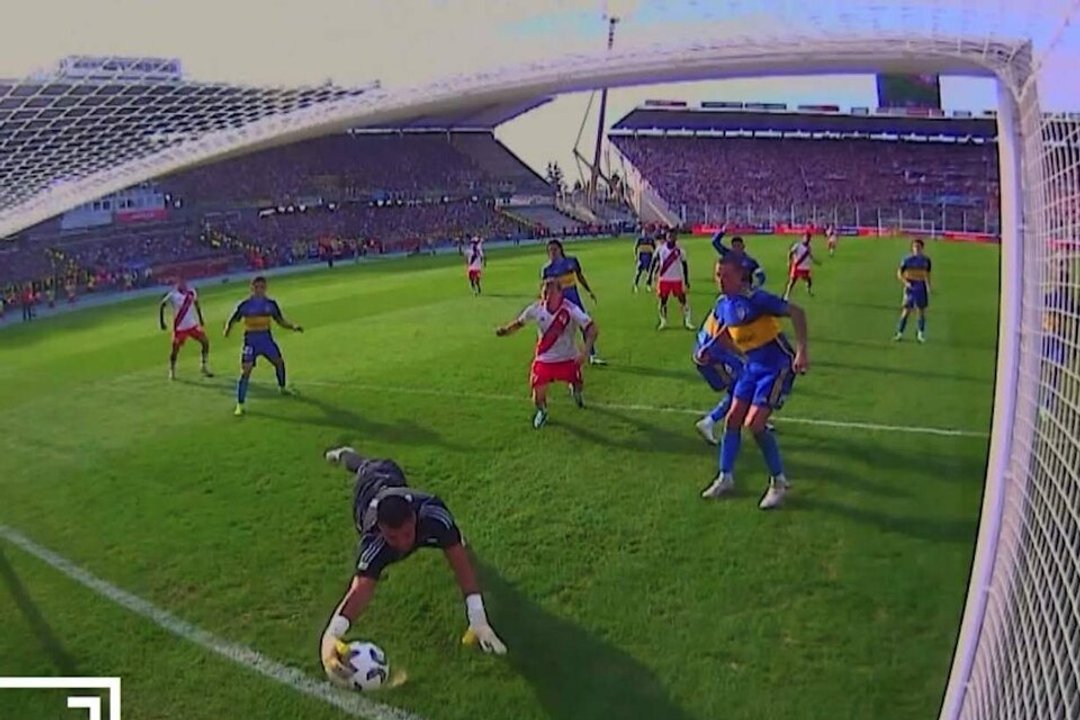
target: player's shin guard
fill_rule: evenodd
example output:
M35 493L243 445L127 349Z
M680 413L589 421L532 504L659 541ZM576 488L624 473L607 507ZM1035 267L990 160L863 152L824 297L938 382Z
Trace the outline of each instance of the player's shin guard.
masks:
M275 366L276 376L279 388L286 388L286 369L283 360L279 365Z
M250 377L243 374L238 380L237 389L237 400L238 404L242 405L245 403Z
M774 434L766 430L759 433L754 433L754 437L762 452L767 467L771 477L783 477L784 473L783 464L778 445Z
M917 320L917 328L919 333L921 334L925 333L926 325L926 320L925 316L919 316Z
M897 326L897 334L901 335L905 332L908 319L908 314L902 314Z
M731 474L741 446L741 428L732 429L727 427L722 438L719 450L719 471L723 474Z

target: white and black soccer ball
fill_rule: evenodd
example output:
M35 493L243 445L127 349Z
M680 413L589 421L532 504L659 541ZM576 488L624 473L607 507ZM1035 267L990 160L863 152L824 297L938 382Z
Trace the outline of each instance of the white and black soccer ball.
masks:
M372 643L366 642L350 642L348 655L342 659L346 666L353 671L350 680L353 687L361 691L369 691L377 689L386 683L389 678L390 668L386 655L382 649Z

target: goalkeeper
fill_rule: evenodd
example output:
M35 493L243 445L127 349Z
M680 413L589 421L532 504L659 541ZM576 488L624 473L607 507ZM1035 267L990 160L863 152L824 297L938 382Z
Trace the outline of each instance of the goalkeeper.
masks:
M330 681L346 687L351 673L342 662L347 651L344 636L371 600L382 571L389 565L407 557L419 548L432 547L442 549L464 595L469 627L462 641L468 644L477 642L485 652L504 654L507 648L491 628L487 618L475 571L466 551L461 533L446 505L438 497L408 488L402 469L392 460L365 458L346 446L326 451L326 459L355 474L353 513L356 527L361 537L356 573L346 594L333 613L321 640L321 659Z

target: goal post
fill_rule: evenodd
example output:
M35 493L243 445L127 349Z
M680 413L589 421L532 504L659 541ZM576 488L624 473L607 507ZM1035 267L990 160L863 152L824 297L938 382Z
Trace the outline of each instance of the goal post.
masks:
M1080 35L1069 25L1076 8L1068 8L1056 40L1035 53L1028 43L998 75L998 108L1001 204L1001 292L994 416L980 526L964 614L940 720L1018 720L1080 717L1080 372L1080 270L1075 260L1080 218L1075 199L1080 193L1080 121L1044 112L1040 102L1040 83L1075 81L1041 74L1052 54L1080 44Z

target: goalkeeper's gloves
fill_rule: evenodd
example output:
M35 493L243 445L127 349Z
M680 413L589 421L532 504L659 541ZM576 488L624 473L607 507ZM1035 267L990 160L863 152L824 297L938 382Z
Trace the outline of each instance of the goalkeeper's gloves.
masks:
M489 624L484 607L482 596L478 593L474 593L465 598L469 627L463 639L466 644L478 643L484 652L502 655L507 652L507 647L499 638Z
M352 672L342 660L349 655L349 646L342 639L349 629L350 623L347 618L339 614L335 614L324 632L321 642L321 658L324 669L330 682L342 688L350 688Z

